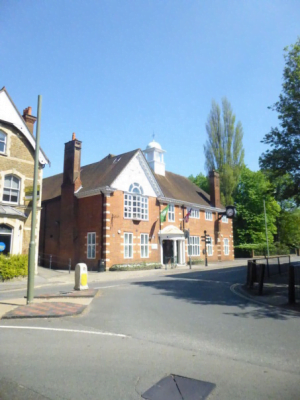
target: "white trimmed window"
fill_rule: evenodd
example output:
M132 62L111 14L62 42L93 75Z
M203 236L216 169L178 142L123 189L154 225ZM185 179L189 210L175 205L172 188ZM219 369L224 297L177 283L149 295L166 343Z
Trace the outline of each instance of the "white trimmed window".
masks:
M96 233L94 232L89 232L87 235L87 258L90 259L95 259L96 257Z
M130 219L143 220L148 220L148 198L143 195L143 189L138 183L134 183L130 185L129 190L130 193L124 193L124 218Z
M195 236L191 236L189 237L188 254L190 256L199 256L200 254L200 237Z
M133 234L131 233L124 233L124 258L133 258Z
M207 237L207 242L206 246L207 254L208 256L212 256L213 254L213 250L212 239L211 237Z
M229 255L229 240L228 238L224 238L224 255Z
M141 234L140 239L140 244L141 250L140 248L141 254L141 258L148 258L149 256L149 235L147 234Z
M0 153L5 154L6 154L7 139L7 135L4 132L0 131Z
M12 204L17 204L19 203L20 191L20 179L16 177L13 175L6 175L4 178L3 200L3 202L14 203Z
M199 219L200 219L200 214L199 210L196 210L192 209L190 217L192 218Z
M208 220L212 221L213 217L212 219L212 212L210 211L205 211L205 219Z
M174 204L169 204L168 215L168 221L173 222L175 221L175 208Z
M223 215L222 218L222 222L224 223L228 223L228 219L226 215Z

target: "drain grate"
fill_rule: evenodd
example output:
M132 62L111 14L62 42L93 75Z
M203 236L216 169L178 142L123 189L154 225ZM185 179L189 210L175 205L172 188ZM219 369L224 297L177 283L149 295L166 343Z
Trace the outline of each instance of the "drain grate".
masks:
M216 386L216 385L212 383L180 376L171 374L161 380L145 392L142 397L147 400L205 400Z

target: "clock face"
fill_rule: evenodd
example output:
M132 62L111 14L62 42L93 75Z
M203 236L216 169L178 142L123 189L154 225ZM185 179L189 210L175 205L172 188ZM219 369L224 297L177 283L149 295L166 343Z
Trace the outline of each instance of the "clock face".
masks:
M234 217L235 213L235 208L230 206L226 209L226 214L228 218L230 218Z

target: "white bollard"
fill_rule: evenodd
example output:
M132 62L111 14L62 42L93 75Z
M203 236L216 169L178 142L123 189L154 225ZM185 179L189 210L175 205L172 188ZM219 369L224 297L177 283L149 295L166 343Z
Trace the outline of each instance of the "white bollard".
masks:
M78 263L75 268L75 284L74 289L77 290L83 290L88 289L87 278L87 267L85 263Z

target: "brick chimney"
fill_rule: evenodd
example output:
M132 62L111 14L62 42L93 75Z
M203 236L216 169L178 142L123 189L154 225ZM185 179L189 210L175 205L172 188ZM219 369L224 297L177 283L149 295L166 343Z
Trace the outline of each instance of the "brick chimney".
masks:
M214 207L219 208L221 207L220 194L220 186L219 173L213 170L209 172L210 190L210 195L211 205Z
M31 115L32 113L32 106L31 108L30 106L23 110L23 118L27 126L33 137L34 136L33 132L34 128L34 125L37 119L37 118Z
M65 144L64 162L63 179L63 185L74 184L74 193L81 187L80 171L81 163L81 141L77 140L74 132L72 135L72 140L66 143Z

